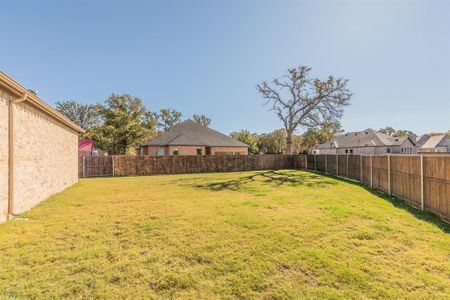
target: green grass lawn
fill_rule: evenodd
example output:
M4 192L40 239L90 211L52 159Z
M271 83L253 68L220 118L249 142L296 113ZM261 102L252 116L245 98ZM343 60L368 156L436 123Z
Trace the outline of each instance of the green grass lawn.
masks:
M0 225L0 298L190 298L253 298L276 299L305 298L371 298L448 299L450 294L450 226L431 215L410 208L396 200L373 192L352 182L302 171L285 170L249 172L90 179L81 180L78 184L55 196L23 215L28 221L13 221Z

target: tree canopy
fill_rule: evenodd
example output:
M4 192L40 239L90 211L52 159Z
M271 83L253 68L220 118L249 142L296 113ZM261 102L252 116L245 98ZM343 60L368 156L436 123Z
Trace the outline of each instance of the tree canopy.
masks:
M254 154L258 153L258 136L255 134L250 133L248 130L242 130L240 131L231 133L231 137L232 137L248 145L249 145L249 152Z
M334 138L338 135L344 132L340 123L338 122L327 122L322 125L318 127L308 129L302 136L303 138L303 145L304 151L311 149L315 145L323 143L330 140Z
M112 94L105 102L104 106L102 106L101 112L103 123L93 127L87 132L87 136L93 139L97 147L111 154L134 154L137 146L143 143L156 134L156 119L154 115L147 110L140 99L127 94L120 95Z
M405 130L397 130L390 126L387 126L387 127L380 129L379 132L384 133L396 138L404 137L415 133L411 132L413 131Z
M97 104L81 104L73 100L68 101L56 101L56 110L63 114L72 121L82 128L82 129L87 130L101 122L101 105Z
M170 130L174 127L182 122L182 113L170 108L162 108L164 109L160 109L160 111L158 115L157 114L158 124L158 129L164 132L166 132Z

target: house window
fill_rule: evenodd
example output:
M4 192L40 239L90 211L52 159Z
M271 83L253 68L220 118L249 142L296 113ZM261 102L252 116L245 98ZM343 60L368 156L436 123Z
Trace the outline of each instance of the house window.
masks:
M156 150L156 155L159 156L163 156L164 154L164 149L162 148Z
M346 155L348 153L348 149L346 149L345 151Z
M350 149L350 154L353 154L353 149Z
M202 149L197 149L196 152L197 150L197 155L202 155Z
M173 151L173 155L179 155L179 150L178 149L174 149Z
M387 153L390 153L391 151L391 149L389 148L387 148Z

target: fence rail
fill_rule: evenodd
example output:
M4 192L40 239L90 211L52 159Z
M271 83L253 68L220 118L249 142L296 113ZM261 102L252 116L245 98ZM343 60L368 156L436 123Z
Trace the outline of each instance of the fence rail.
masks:
M223 155L219 156L125 156L89 157L79 158L79 177L152 175L244 171L274 169L304 169L320 171L356 180L396 197L415 207L435 213L445 220L450 222L450 155L387 155L379 156L357 155Z

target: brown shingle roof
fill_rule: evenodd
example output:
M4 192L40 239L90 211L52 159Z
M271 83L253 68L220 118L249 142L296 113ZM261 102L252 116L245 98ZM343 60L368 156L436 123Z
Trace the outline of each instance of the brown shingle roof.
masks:
M212 129L204 126L188 119L171 130L160 136L150 140L141 146L149 146L188 145L196 146L203 145L211 147L211 146L234 147L248 147L248 145Z

